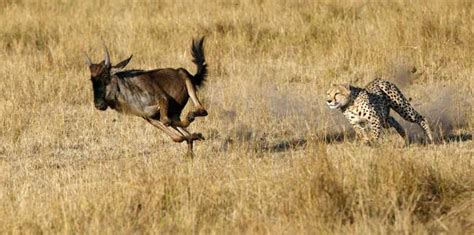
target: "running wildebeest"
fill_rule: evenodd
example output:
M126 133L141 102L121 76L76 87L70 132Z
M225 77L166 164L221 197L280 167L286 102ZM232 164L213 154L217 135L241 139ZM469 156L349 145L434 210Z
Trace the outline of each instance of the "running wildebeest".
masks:
M142 117L156 127L162 130L176 142L186 141L188 145L188 154L192 155L193 141L205 139L201 133L190 133L185 129L194 121L195 117L204 116L208 114L197 97L196 90L203 85L207 75L207 66L204 55L203 46L204 38L193 40L191 51L194 63L197 67L197 74L191 75L185 68L168 68L149 70L122 70L130 61L132 56L115 65L111 64L109 51L105 45L105 59L97 64L91 62L86 53L86 63L90 70L93 89L95 108L104 111L109 107L121 113L126 113ZM189 112L183 121L180 117L181 113L187 102L190 97L196 109Z

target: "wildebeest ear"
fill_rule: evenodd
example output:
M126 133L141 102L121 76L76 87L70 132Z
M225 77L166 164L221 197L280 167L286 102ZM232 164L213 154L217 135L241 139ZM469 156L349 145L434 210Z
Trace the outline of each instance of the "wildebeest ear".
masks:
M124 60L113 66L112 65L112 70L115 72L117 72L123 69L130 61L133 56L132 54L130 57Z

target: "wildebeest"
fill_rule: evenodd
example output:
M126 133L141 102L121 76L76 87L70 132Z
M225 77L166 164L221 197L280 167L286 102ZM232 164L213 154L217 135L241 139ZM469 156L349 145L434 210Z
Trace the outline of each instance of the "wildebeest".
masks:
M207 76L207 66L204 55L203 45L204 38L193 40L191 50L193 62L197 67L197 72L193 75L183 68L166 68L150 70L122 70L130 61L132 56L115 65L111 64L109 51L105 45L105 59L97 64L91 62L86 53L86 63L90 69L94 98L94 103L96 108L103 111L109 107L121 113L126 113L142 117L156 127L162 130L176 142L186 141L188 145L188 153L192 155L193 141L205 139L201 133L189 133L185 128L199 116L207 116L207 112L196 95L196 89L202 86ZM180 115L187 102L190 97L196 109L188 113L185 119L181 120Z

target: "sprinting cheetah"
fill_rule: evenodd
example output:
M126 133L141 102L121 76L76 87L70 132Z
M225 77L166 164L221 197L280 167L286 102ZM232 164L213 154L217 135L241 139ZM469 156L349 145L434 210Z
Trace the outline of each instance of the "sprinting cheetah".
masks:
M406 132L402 127L393 117L389 115L390 109L394 110L404 119L411 122L416 123L422 127L431 143L433 139L427 120L422 116L410 105L408 101L397 87L393 83L379 79L375 79L364 88L357 87L347 84L343 84L333 85L327 93L327 104L332 109L338 109L342 111L344 115L349 121L354 128L358 136L364 138L366 143L370 143L370 139L377 140L380 136L382 127L387 128L393 127L406 140ZM369 138L366 132L370 128L370 138Z

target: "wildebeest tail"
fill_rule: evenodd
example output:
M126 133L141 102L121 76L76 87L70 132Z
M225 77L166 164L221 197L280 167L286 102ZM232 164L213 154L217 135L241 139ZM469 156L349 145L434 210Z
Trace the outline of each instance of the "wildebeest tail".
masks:
M195 86L199 87L203 85L206 79L208 71L207 69L207 65L205 59L204 51L203 47L204 37L203 37L198 40L193 40L192 47L191 51L193 59L193 63L196 64L197 68L197 72L194 76L192 81Z

